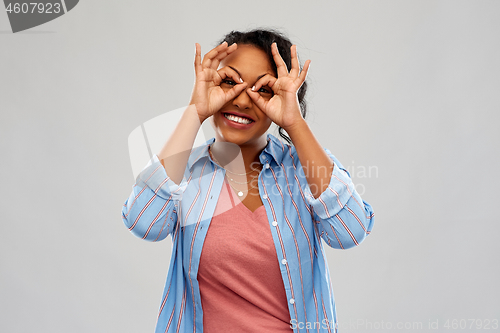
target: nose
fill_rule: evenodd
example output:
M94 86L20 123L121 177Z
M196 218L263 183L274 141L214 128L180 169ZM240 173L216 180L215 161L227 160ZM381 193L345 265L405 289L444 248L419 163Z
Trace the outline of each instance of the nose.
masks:
M243 109L247 109L251 107L252 103L252 101L248 94L247 94L246 90L243 90L240 94L233 99L233 105L238 107L239 108Z

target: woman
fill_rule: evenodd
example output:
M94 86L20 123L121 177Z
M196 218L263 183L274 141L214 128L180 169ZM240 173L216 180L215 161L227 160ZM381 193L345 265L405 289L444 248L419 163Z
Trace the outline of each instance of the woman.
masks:
M224 41L201 58L201 47L196 43L195 68L196 78L190 104L184 112L175 130L161 151L139 175L131 195L123 207L124 223L134 234L146 240L159 241L171 233L173 241L172 256L155 332L336 332L336 315L327 262L323 251L321 239L334 248L346 249L359 244L373 228L372 207L361 199L345 170L329 150L322 148L305 121L305 81L310 61L300 68L295 46L283 35L271 30L254 30L246 32L232 32L224 37ZM216 135L200 147L191 149L202 122L210 120ZM265 132L273 122L280 127L280 134L288 144Z

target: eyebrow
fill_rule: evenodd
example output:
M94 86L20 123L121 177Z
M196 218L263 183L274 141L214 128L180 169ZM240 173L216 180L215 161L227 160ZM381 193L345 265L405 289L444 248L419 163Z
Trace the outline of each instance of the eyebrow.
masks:
M232 69L241 77L241 75L237 69L231 66L227 66L230 67ZM271 73L267 73L263 74L257 77L256 82L264 76L268 74L269 74Z

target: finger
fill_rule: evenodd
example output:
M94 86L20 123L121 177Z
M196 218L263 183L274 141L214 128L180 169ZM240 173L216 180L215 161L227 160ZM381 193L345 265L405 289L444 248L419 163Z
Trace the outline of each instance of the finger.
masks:
M221 61L237 49L237 47L236 43L234 43L225 50L216 55L216 56L212 61L210 65L210 68L216 70L218 69L220 62Z
M237 49L237 45L238 44L234 43L229 46L222 52L216 56L216 59L221 60L228 55L233 52Z
M194 63L195 71L196 75L200 70L201 72L201 48L200 44L196 43L195 44L195 58Z
M291 74L293 78L295 78L299 76L299 72L300 68L299 67L299 63L296 49L296 45L292 45L290 51L291 49L291 67L290 74Z
M310 66L311 60L307 60L304 65L300 74L298 78L301 86L303 82L304 82L307 76Z
M235 83L236 84L243 83L243 81L239 74L234 70L231 68L226 66L226 67L221 68L218 72L218 73L222 80L228 78L232 79Z
M228 48L227 43L228 42L224 42L219 45L211 50L206 54L205 55L202 62L202 66L206 68L206 67L210 67L210 65L212 61L218 54L223 52Z
M266 86L270 88L272 88L277 80L275 77L269 74L266 74L266 75L259 79L254 85L251 89L254 92L258 93L261 88Z
M286 76L288 74L288 70L286 65L284 61L279 53L277 46L278 45L274 42L272 45L272 52L273 58L277 67L277 71L278 77Z
M219 61L216 57L215 59L213 59L210 63L209 67L214 70L217 70L219 66L220 60Z

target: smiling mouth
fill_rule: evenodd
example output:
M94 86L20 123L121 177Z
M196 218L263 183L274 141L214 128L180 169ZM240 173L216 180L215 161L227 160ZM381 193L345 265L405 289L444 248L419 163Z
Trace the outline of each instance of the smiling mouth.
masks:
M245 118L241 117L226 113L223 114L225 118L231 121L242 124L249 124L253 122L253 121L247 118Z

